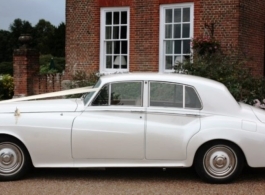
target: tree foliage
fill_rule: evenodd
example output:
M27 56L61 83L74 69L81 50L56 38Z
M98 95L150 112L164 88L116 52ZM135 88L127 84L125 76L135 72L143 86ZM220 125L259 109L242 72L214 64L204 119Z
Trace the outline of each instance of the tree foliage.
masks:
M11 62L1 62L0 65L0 74L6 74L13 75L13 63Z
M40 56L40 74L49 74L61 72L64 70L65 66L65 58L61 57L53 57L53 56L49 54L50 55L44 55ZM53 59L53 67L51 67L51 62Z
M41 53L42 54L50 54L51 52L52 43L54 34L55 28L50 22L46 21L43 19L42 19L35 25L33 33L33 41L35 48L39 50Z
M10 43L11 33L8 31L0 30L0 62L8 61L12 61L12 48L10 47Z
M32 34L33 32L33 28L31 24L27 21L19 19L15 19L13 23L11 24L9 28L10 30L10 39L8 44L9 44L12 50L17 48L21 45L20 44L18 40L18 39L21 34Z

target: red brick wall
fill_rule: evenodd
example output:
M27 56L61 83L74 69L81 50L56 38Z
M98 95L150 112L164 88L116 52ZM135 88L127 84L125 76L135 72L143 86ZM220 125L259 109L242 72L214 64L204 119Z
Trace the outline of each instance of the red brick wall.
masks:
M98 71L99 67L99 50L100 28L99 24L100 22L100 9L97 1L89 0L67 0L66 3L66 59L66 67L64 80L72 77L71 76L75 71L80 70Z
M229 48L236 48L238 44L239 24L239 0L203 0L201 4L201 8L202 14L200 20L200 29L201 33L204 33L205 29L205 23L209 25L212 23L214 24L214 37L221 42L221 44L224 49Z
M41 75L37 75L32 79L34 80L33 85L33 93L36 94L40 94L52 92L58 91L62 90L61 83L62 79L62 75L58 73L59 74L53 74Z
M249 66L251 67L254 74L258 76L264 76L264 63L265 31L265 0L257 0L253 1L247 0L240 0L240 23L239 27L240 31L239 36L239 45L240 49L243 53L245 55L250 58Z
M259 43L257 42L264 40L264 29L263 34L260 25L258 32L253 34L259 38L254 41L248 38L256 28L257 24L264 25L264 10L265 0L196 0L133 0L66 0L66 78L70 78L73 73L77 70L95 71L99 71L100 34L100 7L107 7L130 6L130 71L158 71L159 45L159 10L161 4L174 3L194 2L194 37L199 36L205 33L205 24L214 24L214 36L221 41L223 48L237 48L240 41L242 47L243 40L246 47L251 42ZM254 52L257 63L252 65L259 74L263 70L264 58L264 43L262 47L254 47L263 49L263 54L260 52ZM246 26L242 29L242 22L239 26L239 21L253 21L252 16L257 20L251 24L251 29ZM243 14L241 4L247 2L248 9L253 10ZM255 10L259 10L259 17L256 16ZM244 32L244 36L240 36Z

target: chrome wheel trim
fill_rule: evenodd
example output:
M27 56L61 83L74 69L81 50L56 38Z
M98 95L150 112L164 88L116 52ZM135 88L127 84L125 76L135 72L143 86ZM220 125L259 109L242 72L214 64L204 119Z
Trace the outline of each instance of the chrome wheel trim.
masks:
M205 170L208 174L209 175L214 178L221 179L226 178L233 174L237 166L238 160L237 162L237 157L235 153L230 147L223 145L218 145L210 148L205 154L203 160L203 166Z
M7 176L13 175L19 171L24 163L24 155L20 147L13 143L9 142L4 142L0 144L0 175Z

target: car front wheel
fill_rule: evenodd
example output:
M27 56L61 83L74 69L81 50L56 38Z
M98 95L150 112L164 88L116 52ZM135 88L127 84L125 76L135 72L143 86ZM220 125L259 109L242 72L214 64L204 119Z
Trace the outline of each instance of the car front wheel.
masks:
M16 180L22 177L27 171L29 167L29 156L24 146L20 143L10 138L11 139L0 139L0 180L4 181L15 180Z
M195 167L196 171L201 178L207 182L212 183L226 183L230 182L236 178L241 172L244 165L244 157L240 149L235 145L229 142L215 142L213 143L209 143L202 146L198 151L195 158Z

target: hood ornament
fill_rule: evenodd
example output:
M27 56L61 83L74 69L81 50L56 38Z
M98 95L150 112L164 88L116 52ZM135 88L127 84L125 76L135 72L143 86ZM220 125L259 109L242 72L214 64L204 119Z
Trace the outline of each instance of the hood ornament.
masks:
M17 107L14 113L14 116L19 117L20 116L20 112L18 108Z

